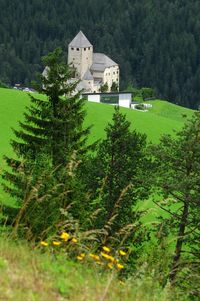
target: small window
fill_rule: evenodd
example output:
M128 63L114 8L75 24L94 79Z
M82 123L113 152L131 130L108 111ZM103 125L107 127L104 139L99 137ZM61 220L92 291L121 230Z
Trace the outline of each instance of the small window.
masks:
M79 51L79 48L75 49L78 51Z
M90 47L88 47L88 50L90 50Z
M112 73L115 74L115 72Z
M86 51L86 48L84 48L84 51Z
M74 48L71 48L71 50L74 50Z

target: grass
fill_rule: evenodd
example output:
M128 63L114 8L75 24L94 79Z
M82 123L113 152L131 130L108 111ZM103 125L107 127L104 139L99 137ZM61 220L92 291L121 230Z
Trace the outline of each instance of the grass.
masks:
M139 301L163 301L172 300L171 292L168 286L162 289L159 285L143 275L142 277L137 276L133 278L126 280L121 283L112 272L102 272L101 269L92 267L87 265L69 261L64 256L60 255L56 257L48 253L41 253L41 251L32 249L22 242L15 242L7 238L0 238L0 300L4 301L9 300L17 301L28 300L56 301L61 300L96 301L130 301L136 300Z
M151 102L153 104L153 108L147 113L136 111L124 108L120 110L127 115L127 119L131 122L131 128L147 134L148 140L157 143L161 135L165 133L173 134L173 130L180 130L183 124L184 120L183 114L190 117L194 111L174 105L167 102L158 100ZM25 107L29 105L30 101L27 93L10 89L6 89L0 88L0 127L1 131L0 144L0 158L4 155L12 155L12 150L10 146L10 140L14 137L11 128L18 128L18 121L23 121L23 112L25 111ZM86 125L93 125L93 126L89 140L92 141L102 138L105 136L104 130L108 122L111 122L113 111L113 106L103 104L91 103L87 103L86 108L87 110Z
M165 133L175 135L175 132L181 129L185 120L185 116L192 117L193 111L170 103L165 101L158 100L149 102L154 106L147 113L123 108L121 110L127 117L127 118L131 123L131 128L146 134L149 141L156 143L158 143L161 135ZM2 159L4 155L11 156L14 154L10 145L10 140L14 138L12 128L17 129L19 128L18 121L23 121L23 113L30 102L29 96L26 92L18 91L11 89L6 89L0 88L0 134L1 132L0 141L0 169L5 167L5 163ZM93 125L89 139L90 143L105 137L105 132L104 130L108 123L112 121L113 106L104 104L90 103L86 103L87 116L85 122L86 127L87 126ZM0 187L0 202L12 204L13 200L4 193Z

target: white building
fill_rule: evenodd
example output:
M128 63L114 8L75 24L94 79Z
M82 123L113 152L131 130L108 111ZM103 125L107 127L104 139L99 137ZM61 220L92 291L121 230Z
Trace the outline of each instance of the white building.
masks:
M108 93L83 93L82 96L83 97L87 99L89 101L99 103L103 103L113 105L117 105L121 107L130 108L131 108L132 97L132 93L128 92L112 92Z
M101 90L101 86L107 84L108 86L108 91L109 93L114 82L119 88L119 65L103 53L93 53L93 46L88 40L81 30L70 43L68 46L68 64L74 67L76 71L75 74L75 78L80 80L80 81L77 87L78 90L83 90L88 93L96 93Z

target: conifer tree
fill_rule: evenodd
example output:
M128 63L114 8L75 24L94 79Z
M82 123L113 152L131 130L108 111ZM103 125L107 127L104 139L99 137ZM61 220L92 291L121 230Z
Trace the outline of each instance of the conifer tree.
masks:
M91 175L88 177L91 184L93 192L97 195L98 191L101 190L101 199L97 206L103 211L103 215L99 220L99 225L100 227L106 224L109 220L114 219L109 234L113 235L122 227L133 222L134 222L136 216L133 207L136 203L138 198L146 195L146 189L144 186L145 181L144 168L145 155L146 137L145 135L130 130L130 123L122 113L120 112L119 107L115 107L115 111L112 120L113 122L108 124L105 130L106 132L106 138L100 143L96 156L92 162L92 171L90 170Z
M5 158L9 167L4 173L4 189L18 199L18 205L22 206L24 196L38 181L38 177L47 172L51 173L58 179L51 182L55 185L59 183L59 175L63 185L67 180L67 176L63 179L63 175L68 173L63 171L68 166L72 156L76 156L77 162L85 154L88 148L85 143L89 132L89 128L83 128L83 124L85 113L83 108L84 100L80 98L80 94L75 92L77 83L71 80L73 70L62 61L62 54L60 48L56 50L43 58L44 65L46 66L45 71L41 77L41 83L37 85L37 90L43 95L30 95L31 101L31 106L27 108L27 112L24 114L25 118L25 122L20 122L20 130L13 130L17 139L12 141L12 146L16 156L15 158ZM42 188L44 193L44 186L49 184L45 183ZM56 173L52 171L56 169ZM61 188L60 194L63 192Z
M167 226L168 232L174 235L175 239L175 245L172 262L170 269L169 278L172 283L176 280L177 274L183 267L192 268L199 267L199 255L200 223L199 213L200 207L200 136L200 110L194 113L193 118L187 122L182 130L177 135L176 139L168 135L163 136L159 145L151 148L151 152L154 156L155 171L155 182L158 188L158 192L165 201L156 202L167 214L163 222Z

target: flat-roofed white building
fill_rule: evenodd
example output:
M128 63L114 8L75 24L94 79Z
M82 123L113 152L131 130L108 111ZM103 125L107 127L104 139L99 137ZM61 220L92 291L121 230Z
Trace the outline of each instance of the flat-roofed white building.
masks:
M82 96L83 97L87 99L88 101L92 102L109 104L114 105L118 105L121 107L131 108L132 97L132 93L128 92L114 92L116 93L111 92L109 93L83 93Z

